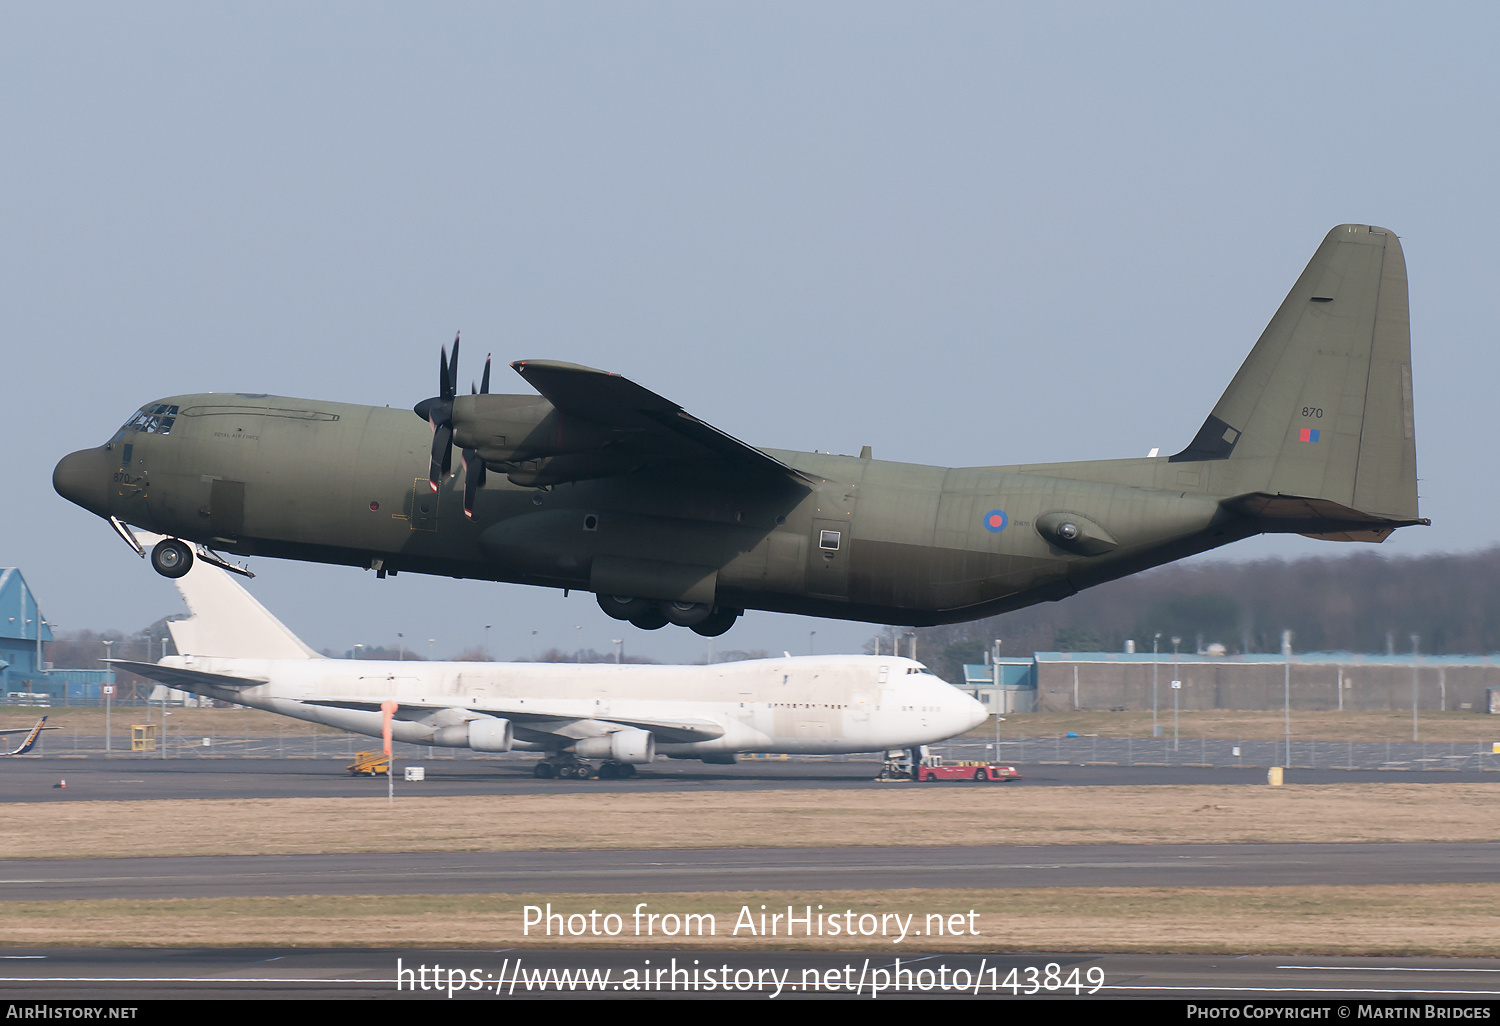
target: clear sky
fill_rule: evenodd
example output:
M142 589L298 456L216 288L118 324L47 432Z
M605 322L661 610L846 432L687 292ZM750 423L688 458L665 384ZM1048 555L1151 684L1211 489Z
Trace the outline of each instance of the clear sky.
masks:
M407 407L436 391L436 352L463 328L466 381L493 350L502 390L528 390L502 363L521 358L565 359L621 372L750 444L956 465L1137 456L1186 444L1327 230L1340 222L1378 223L1400 233L1409 266L1422 511L1435 526L1402 530L1382 548L1393 553L1466 550L1500 543L1495 457L1485 441L1497 382L1495 228L1500 11L1494 4L508 3L6 3L0 6L0 377L8 414L1 444L0 565L20 565L59 628L135 629L181 607L174 592L95 518L53 494L49 473L63 453L101 443L142 403L177 392L248 391ZM439 657L482 642L487 622L497 656L526 655L530 645L605 648L624 631L629 650L668 659L702 658L707 642L677 628L647 634L605 618L588 595L402 575L257 559L253 591L315 648L433 637ZM717 646L802 651L857 650L873 627L752 612ZM1300 537L1241 542L1217 559L1345 551Z

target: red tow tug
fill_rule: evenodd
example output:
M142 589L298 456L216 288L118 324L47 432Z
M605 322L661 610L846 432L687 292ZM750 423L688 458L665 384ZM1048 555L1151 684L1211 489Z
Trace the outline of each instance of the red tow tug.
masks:
M978 761L962 761L945 764L940 756L930 756L923 759L914 771L915 779L926 782L934 782L942 780L966 780L1003 782L1022 779L1021 775L1014 766Z
M887 751L880 774L874 779L888 782L962 780L1002 782L1024 779L1015 766L982 761L959 761L946 764L943 757L929 754L924 746L919 749L895 750Z

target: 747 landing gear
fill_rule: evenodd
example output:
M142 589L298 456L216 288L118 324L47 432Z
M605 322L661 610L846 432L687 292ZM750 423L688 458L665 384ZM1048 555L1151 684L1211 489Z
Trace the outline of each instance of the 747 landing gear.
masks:
M190 571L193 561L193 554L189 546L177 539L168 538L159 542L153 547L150 558L152 566L159 574L172 579L180 578Z
M627 779L635 775L635 766L631 764L607 761L596 768L588 763L570 760L562 760L555 762L545 759L536 764L533 771L535 777L539 779L549 779L556 777L566 779L588 779L595 776L599 779L609 780L616 779Z

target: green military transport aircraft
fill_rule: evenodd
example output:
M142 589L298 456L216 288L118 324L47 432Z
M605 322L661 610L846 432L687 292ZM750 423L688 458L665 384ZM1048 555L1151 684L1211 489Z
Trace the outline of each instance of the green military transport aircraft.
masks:
M353 565L387 576L406 571L592 591L607 614L650 630L672 622L708 636L723 634L746 608L911 626L976 619L1045 601L1263 532L1296 532L1323 539L1380 542L1398 527L1428 523L1418 517L1406 267L1396 235L1377 226L1341 225L1329 233L1195 437L1176 455L1117 460L951 469L832 454L761 450L738 441L624 377L572 364L527 360L511 365L540 395L489 394L489 363L477 394L455 395L459 345L440 361L440 394L407 411L253 394L195 394L157 400L143 407L103 446L66 455L53 474L59 494L108 521L142 555L130 524L170 537L151 550L152 565L168 578L183 575L195 557L228 566L217 552Z

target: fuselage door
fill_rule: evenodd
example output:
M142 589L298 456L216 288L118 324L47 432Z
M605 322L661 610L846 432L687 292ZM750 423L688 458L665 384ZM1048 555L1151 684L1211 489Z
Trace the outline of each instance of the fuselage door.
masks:
M849 542L849 522L814 518L807 575L807 589L810 594L843 598L848 594Z

